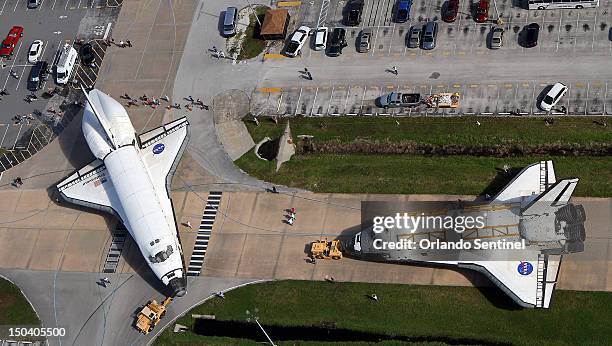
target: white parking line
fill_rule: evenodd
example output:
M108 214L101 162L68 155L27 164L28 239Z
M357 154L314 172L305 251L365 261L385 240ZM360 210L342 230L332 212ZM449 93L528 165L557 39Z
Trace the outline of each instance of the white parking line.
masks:
M326 114L329 115L329 113L331 105L333 98L335 87L336 86L332 86L332 89L329 102L328 105L327 111Z
M604 100L603 105L603 115L607 114L606 113L607 98L608 90L608 83L606 83L605 86Z
M0 145L1 147L3 143L5 138L6 138L6 136L10 126L11 126L10 124L6 124L6 129L4 134L2 138L2 140L0 140Z
M21 130L23 126L23 122L20 123L20 124L16 138L11 150L15 150L15 147L19 139L19 136L21 132Z
M302 94L303 88L300 88L299 96L298 97L296 107L294 114L294 116L297 115L300 108L300 102Z
M15 4L14 10L12 11L16 12L16 9L19 3L19 2L18 0Z
M345 100L344 111L346 114L348 107L347 109L348 104L348 100L350 95L350 90L351 86L349 85L348 85L346 98Z
M5 0L1 9L0 8L0 13L1 15L4 11L4 9L8 0Z
M362 114L363 110L363 105L364 101L367 88L367 85L364 85L364 90L362 96L362 98L360 106L360 114Z
M318 92L318 88L317 86L315 93L313 101L311 108L310 115L311 117L313 114L314 109L316 102L316 100Z
M279 97L278 103L277 110L276 114L279 114L280 113L281 103L282 105L282 100L284 92L281 92L281 93Z

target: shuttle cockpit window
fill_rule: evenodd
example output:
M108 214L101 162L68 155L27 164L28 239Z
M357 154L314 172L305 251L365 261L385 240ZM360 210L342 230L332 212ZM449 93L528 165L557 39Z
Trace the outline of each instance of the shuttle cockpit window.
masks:
M168 245L166 250L164 251L160 251L154 256L149 256L149 260L153 263L159 263L163 262L172 255L173 251L172 245Z

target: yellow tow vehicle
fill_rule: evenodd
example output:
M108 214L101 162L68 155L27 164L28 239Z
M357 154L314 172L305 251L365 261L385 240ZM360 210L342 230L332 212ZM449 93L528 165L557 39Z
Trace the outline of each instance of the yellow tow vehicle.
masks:
M335 240L328 242L326 238L325 240L319 240L312 243L311 248L311 254L313 258L320 259L329 259L338 260L342 258L342 253L340 247L340 240Z
M139 312L136 324L136 328L145 335L152 331L155 326L160 322L161 318L165 315L167 307L171 302L173 298L168 297L160 304L155 300L151 301L143 307L143 309Z

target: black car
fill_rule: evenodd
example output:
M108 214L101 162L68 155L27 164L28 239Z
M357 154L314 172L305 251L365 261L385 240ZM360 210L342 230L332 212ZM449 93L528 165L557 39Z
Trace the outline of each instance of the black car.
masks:
M86 43L81 46L79 53L80 55L80 60L82 64L87 65L89 65L93 63L95 59L95 53L93 47L90 43Z
M353 0L348 2L345 8L346 13L345 24L348 26L358 26L361 22L364 4L364 0Z
M537 46L538 39L540 27L537 23L532 23L528 25L527 25L525 29L525 32L524 47L529 48L531 48Z
M40 89L42 85L42 82L46 80L46 77L48 73L48 63L45 61L38 61L31 69L29 77L27 83L27 89L34 92Z
M342 49L347 46L346 39L346 30L343 28L335 28L332 32L329 46L327 54L332 57L336 57L342 54Z

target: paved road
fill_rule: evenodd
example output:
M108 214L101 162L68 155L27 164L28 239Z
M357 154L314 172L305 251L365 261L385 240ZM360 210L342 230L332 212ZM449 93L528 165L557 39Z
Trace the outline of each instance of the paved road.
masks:
M214 45L221 47L225 46L224 39L220 37L217 30L218 16L221 11L225 10L226 4L212 1L199 1L195 15L176 76L173 94L175 100L180 100L188 95L201 99L206 103L212 104L216 95L223 91L242 87L246 84L254 84L263 71L254 71L251 63L234 65L230 59L213 59L206 51ZM191 136L188 151L195 160L223 183L232 183L246 189L264 189L270 185L247 175L235 166L221 145L216 133L212 111L195 109L188 115L191 126Z
M45 327L66 327L66 337L49 339L49 345L140 345L150 343L157 333L190 308L196 305L220 291L228 290L237 286L257 281L250 279L203 277L189 278L188 283L189 290L185 296L174 301L169 307L166 316L154 332L146 336L139 333L132 326L135 312L150 299L164 299L148 282L152 277L143 278L137 275L118 274L111 276L111 284L106 288L96 283L101 277L96 273L75 273L44 271L28 271L0 269L0 275L17 284L32 304Z

